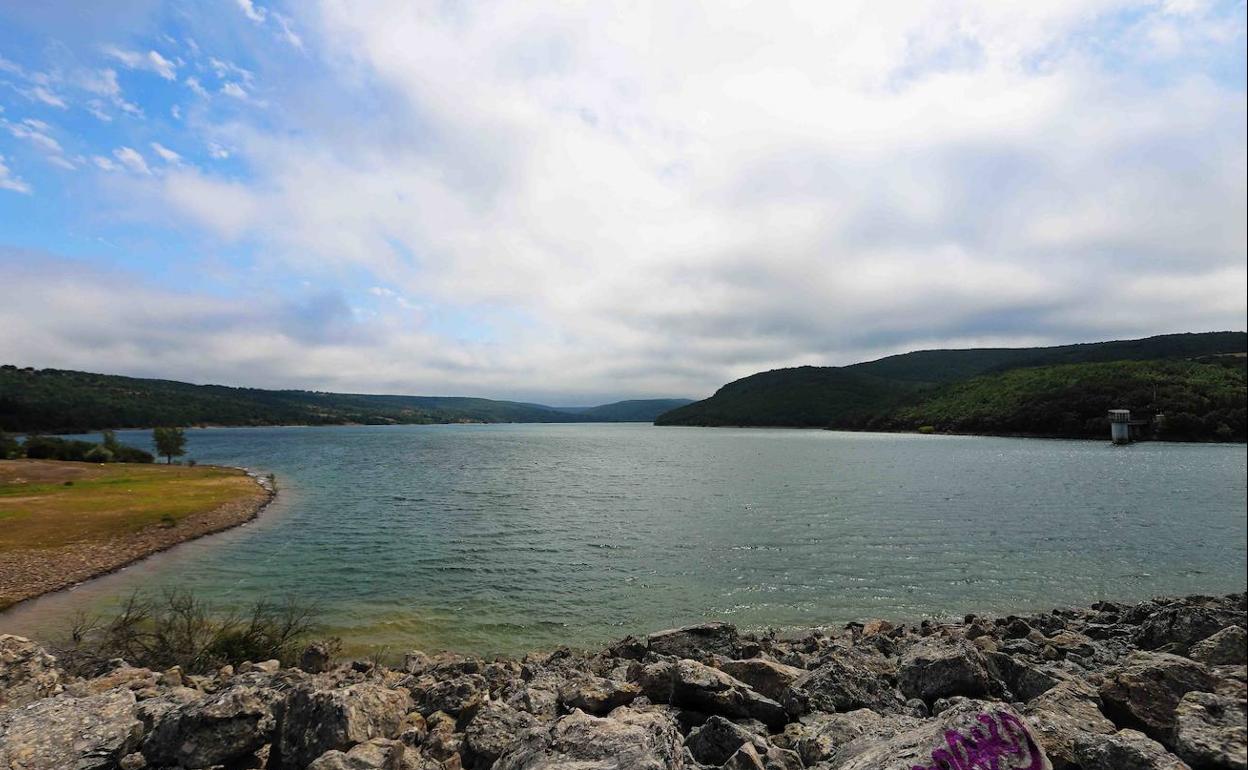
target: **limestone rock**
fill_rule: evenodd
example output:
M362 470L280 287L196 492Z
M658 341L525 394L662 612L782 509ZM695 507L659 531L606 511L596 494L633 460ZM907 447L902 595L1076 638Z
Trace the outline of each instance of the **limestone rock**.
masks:
M507 752L519 746L525 733L530 729L538 725L538 720L529 713L514 709L504 703L495 701L488 704L478 710L464 730L465 744L470 754L486 763L491 763Z
M374 738L393 738L398 734L412 702L406 692L367 683L361 683L338 689L321 689L308 685L295 688L288 699L281 719L278 737L280 768L301 769L330 749L342 750Z
M1210 666L1233 665L1248 665L1248 634L1242 626L1229 626L1190 647L1189 657Z
M590 714L603 715L618 707L631 703L640 693L640 689L636 684L593 676L583 676L576 678L559 691L559 700L568 710L579 709Z
M898 667L898 682L901 692L908 698L918 698L928 702L938 698L958 695L974 697L998 694L998 686L990 676L983 654L972 644L961 639L951 640L933 636L919 641L904 652Z
M1123 665L1109 673L1099 692L1108 716L1119 724L1139 724L1151 738L1172 746L1176 724L1175 709L1183 696L1192 691L1214 692L1220 682L1210 671L1200 664L1180 656L1163 653L1136 652L1129 656Z
M718 665L720 669L772 700L781 701L789 687L798 679L806 674L806 670L761 658L753 658L742 660L731 660Z
M62 675L55 658L42 647L28 639L13 635L0 635L0 709L22 706L37 700L58 694L62 689Z
M1188 692L1176 707L1177 726L1174 743L1175 753L1196 768L1214 768L1230 770L1245 770L1248 766L1248 707L1244 700L1209 693Z
M711 717L702 725L690 732L684 744L689 750L694 759L703 764L717 766L722 765L744 745L752 744L759 748L765 745L754 733L718 715Z
M648 649L655 654L705 661L713 654L733 658L739 640L737 629L733 625L720 622L712 622L651 633L647 638Z
M595 717L578 711L559 719L548 731L536 731L525 738L524 744L503 756L494 765L492 770L553 770L560 768L585 770L682 770L686 767L680 733L674 720L659 711L643 711L621 706L606 717Z
M1187 652L1189 647L1232 625L1243 625L1245 621L1244 613L1223 606L1194 601L1181 601L1161 608L1151 614L1141 622L1135 636L1135 641L1141 648L1150 650L1162 648L1182 654Z
M142 753L150 763L194 768L233 763L252 754L271 741L276 724L274 704L278 697L275 691L245 685L235 686L207 698L197 699L166 711L157 720L144 742Z
M408 686L421 713L427 716L437 711L458 715L470 713L484 703L489 694L488 682L480 674L471 673L439 680L427 674L418 682Z
M1192 770L1189 766L1177 757L1168 753L1162 745L1136 730L1126 729L1110 735L1086 734L1079 737L1075 744L1075 755L1082 770Z
M640 673L640 682L644 692L652 701L694 709L711 714L718 714L732 718L754 718L774 728L782 727L788 720L785 710L779 703L761 695L742 682L721 671L691 660L680 660L675 662L665 661L645 666Z
M1100 699L1095 688L1077 679L1057 685L1028 703L1024 713L1037 739L1045 750L1056 770L1065 770L1078 767L1074 747L1077 738L1086 734L1112 735L1118 728L1100 711Z
M382 739L373 739L367 742L356 745L346 752L335 750L328 751L308 765L307 770L442 770L442 765L434 760L422 757L413 749L398 741Z
M142 724L135 714L135 697L129 690L115 690L109 692L80 698L64 695L37 701L21 708L13 708L0 712L0 766L9 770L112 770L123 757L136 750L142 735Z
M935 719L924 720L914 727L900 732L886 742L858 740L846 753L850 755L837 760L837 770L941 770L956 766L951 759L958 757L966 767L993 767L1005 770L1053 770L1044 750L1022 717L1006 704L968 700L946 710Z
M825 657L818 667L798 678L784 695L783 703L792 714L797 715L820 711L829 712L842 712L866 707L879 712L902 713L908 710L903 696L887 679L867 666L862 657L848 652L835 652Z

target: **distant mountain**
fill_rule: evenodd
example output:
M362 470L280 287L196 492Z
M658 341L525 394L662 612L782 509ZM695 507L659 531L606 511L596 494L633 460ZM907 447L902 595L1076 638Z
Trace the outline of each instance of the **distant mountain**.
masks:
M570 410L534 404L465 397L410 396L347 394L297 390L270 390L194 384L65 370L22 368L0 365L0 430L15 432L85 432L103 429L148 427L156 425L274 425L391 424L541 422L650 421L661 412L689 402L685 400L629 401Z
M592 407L561 407L560 411L578 415L592 421L603 422L652 422L660 415L671 410L693 403L693 399L642 399L640 400L628 400Z
M1248 347L1248 336L1241 331L1156 336L1144 339L1046 347L918 351L845 367L800 367L762 372L725 385L710 398L659 415L656 425L828 427L846 429L916 429L920 427L957 432L1026 433L1041 435L1093 436L1106 435L1105 412L1110 404L1147 412L1183 414L1184 438L1209 438L1244 435L1245 396L1243 354ZM1098 367L1109 362L1151 362L1146 366ZM1182 366L1156 362L1188 361Z

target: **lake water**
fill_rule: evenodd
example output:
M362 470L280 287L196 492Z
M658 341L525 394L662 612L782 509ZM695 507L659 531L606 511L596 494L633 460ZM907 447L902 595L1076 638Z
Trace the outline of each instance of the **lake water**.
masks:
M189 431L189 457L277 473L280 496L256 523L177 548L118 573L0 614L0 631L47 634L78 610L103 608L137 588L189 587L220 606L242 606L262 597L289 595L320 602L327 629L353 646L511 652L562 645L591 646L628 634L718 617L746 627L805 627L873 617L912 619L969 612L1020 611L1106 598L1138 599L1159 593L1243 591L1245 580L1245 446L1147 443L1118 448L1099 442L746 429L664 428L614 425L490 425L213 429ZM126 442L150 447L148 433L122 432Z

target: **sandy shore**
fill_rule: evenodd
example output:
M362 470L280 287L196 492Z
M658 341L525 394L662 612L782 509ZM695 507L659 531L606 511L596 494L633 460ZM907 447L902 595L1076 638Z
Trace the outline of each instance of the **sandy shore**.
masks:
M86 580L113 572L144 558L184 542L228 529L253 520L275 497L276 491L269 478L246 472L256 483L252 492L208 511L183 517L175 526L151 525L137 532L104 540L92 540L50 548L36 548L0 553L0 611L38 596L67 588Z

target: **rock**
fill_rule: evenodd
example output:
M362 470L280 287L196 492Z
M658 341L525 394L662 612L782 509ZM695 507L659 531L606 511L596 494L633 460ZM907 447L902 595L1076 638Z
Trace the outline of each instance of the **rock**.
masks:
M682 660L674 662L666 661L645 666L640 673L640 681L643 691L652 701L694 709L710 714L718 714L732 718L754 718L774 728L781 728L788 720L785 710L779 703L763 696L726 673L691 660Z
M66 695L42 699L20 708L13 708L0 712L0 766L9 770L111 770L127 755L135 752L142 736L142 724L135 714L135 696L129 690L115 690L110 692L78 698Z
M723 770L767 770L762 757L754 746L748 743L739 747L722 766Z
M894 715L884 716L865 708L844 713L820 714L803 719L802 724L791 724L786 727L785 735L775 739L776 744L795 750L807 767L820 762L836 759L841 748L865 737L864 743L878 743L888 740L904 729L910 729L919 724L919 720L910 717Z
M681 737L675 722L666 714L656 711L642 711L622 706L607 717L596 717L577 711L558 720L549 730L532 732L521 746L507 753L494 764L492 770L607 770L682 770L685 766Z
M531 686L522 688L508 696L506 700L509 705L544 719L552 719L558 714L558 695L556 691L548 688Z
M603 715L618 707L631 703L640 693L640 689L636 684L592 676L577 677L559 692L559 699L568 710L577 709L596 715Z
M342 750L374 738L393 738L400 732L404 716L411 706L411 700L405 692L367 683L361 683L338 689L320 689L306 685L297 687L291 692L282 715L277 742L280 768L301 769L330 749Z
M334 646L328 642L321 641L309 644L302 652L300 658L299 669L311 674L318 674L328 671L332 667L334 654Z
M453 757L458 757L464 743L464 737L462 733L457 732L457 724L455 718L444 712L436 712L428 718L428 731L423 745L427 753L438 760L449 760Z
M984 656L990 673L1003 683L1017 699L1025 702L1037 697L1058 684L1062 680L1057 674L1043 666L1033 665L1021 657L994 652L987 652Z
M1100 711L1100 699L1095 688L1083 681L1067 681L1054 687L1028 703L1024 713L1038 741L1045 750L1056 770L1077 769L1074 747L1077 738L1086 734L1112 735L1118 728Z
M428 673L416 684L410 684L409 688L421 713L427 716L437 711L458 715L469 714L485 702L489 693L488 683L481 675L473 673L457 676L449 679L435 680Z
M122 757L118 764L119 770L141 770L147 766L146 758L140 752L135 752Z
M22 706L40 699L50 697L62 691L62 674L57 665L56 658L36 643L22 637L5 634L0 636L0 709Z
M864 708L890 713L905 713L908 709L900 692L881 675L867 667L861 656L848 652L835 652L825 657L822 663L812 671L806 673L794 681L784 696L783 703L790 713L797 715L820 711L829 712L841 712Z
M276 725L274 702L279 698L274 691L241 684L209 697L197 699L166 711L158 718L144 742L142 751L147 760L155 764L196 768L234 763L252 754L271 741Z
M1194 767L1233 770L1245 770L1248 766L1248 709L1244 700L1209 693L1188 692L1176 707L1177 726L1174 743L1175 753Z
M873 739L859 739L843 749L835 767L839 770L944 770L955 767L1030 770L1051 770L1052 766L1043 749L1021 716L1006 704L969 700L945 710L937 719L925 720L883 742Z
M999 686L990 676L983 654L973 645L963 640L951 640L938 637L929 637L914 644L902 654L898 669L898 682L900 690L907 698L914 697L930 702L937 698L958 695L973 697L999 694Z
M1110 672L1099 690L1107 716L1119 725L1130 724L1140 725L1150 737L1167 745L1172 745L1176 724L1175 709L1184 695L1191 691L1214 692L1220 682L1210 671L1200 664L1180 656L1163 653L1138 652L1130 655L1122 666Z
M1220 606L1208 606L1204 604L1193 604L1185 601L1163 607L1150 614L1140 624L1135 636L1135 643L1143 649L1152 650L1164 647L1168 650L1182 654L1187 652L1189 647L1232 625L1241 625L1245 623L1244 613Z
M744 660L731 660L718 665L720 669L772 700L781 701L789 687L799 678L806 674L806 670L760 658L753 658Z
M656 632L647 636L647 645L650 652L656 654L696 660L704 662L714 655L734 658L739 639L737 629L732 625L720 622L712 622Z
M524 734L540 723L534 716L526 712L514 709L504 703L495 701L487 704L477 711L464 730L464 741L469 754L485 763L492 763L504 754L520 745Z
M1173 755L1168 753L1162 745L1136 730L1126 729L1110 735L1086 734L1079 736L1075 744L1075 755L1081 770L1192 770L1189 766Z
M417 752L399 741L380 739L373 739L367 742L356 745L346 752L332 750L327 752L308 765L307 770L441 770L442 766L434 760L422 758Z
M703 764L717 766L722 765L744 745L754 744L760 747L766 745L754 733L720 716L716 715L710 717L705 723L691 731L684 744L689 750L694 759Z
M1248 635L1242 626L1228 626L1192 646L1188 655L1193 659L1211 666L1248 664Z

